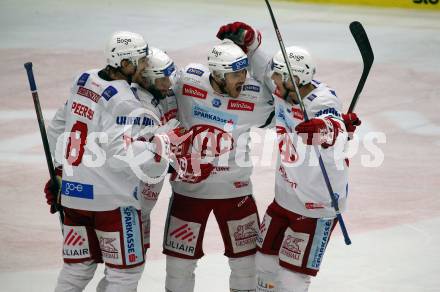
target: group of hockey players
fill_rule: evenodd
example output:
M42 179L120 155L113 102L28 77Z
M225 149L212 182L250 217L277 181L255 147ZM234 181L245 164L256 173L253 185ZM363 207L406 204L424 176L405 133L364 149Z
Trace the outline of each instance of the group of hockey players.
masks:
M194 292L196 262L204 255L202 247L208 216L213 212L219 227L230 266L230 291L292 291L299 292L308 291L311 277L317 274L327 245L336 223L334 210L316 157L311 148L318 146L341 210L344 210L348 189L348 160L336 152L345 146L360 121L355 114L342 114L342 105L334 90L313 79L316 67L308 51L299 47L287 47L287 54L300 96L296 93L281 52L269 58L260 49L261 33L243 22L235 22L221 27L217 35L221 42L209 49L206 65L192 63L178 70L169 56L161 49L149 47L141 35L123 30L112 35L105 51L107 65L104 69L84 71L75 79L67 102L57 112L47 130L52 153L59 163L57 171L61 178L60 195L63 215L63 264L55 290L66 292L82 291L92 278L98 263L105 263L105 275L98 284L97 291L122 292L135 291L144 269L146 251L149 246L150 213L158 198L166 175L170 173L172 192L164 231L163 252L166 256L166 275L165 292ZM274 198L260 223L250 178L252 171L249 131L253 127L276 127L278 147ZM45 190L48 204L56 204L57 197L48 181ZM310 120L305 121L298 102L301 97Z

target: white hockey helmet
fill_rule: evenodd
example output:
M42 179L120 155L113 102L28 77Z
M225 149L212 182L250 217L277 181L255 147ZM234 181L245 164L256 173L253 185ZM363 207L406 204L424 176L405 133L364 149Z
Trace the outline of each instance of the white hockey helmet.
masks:
M299 77L299 85L305 85L311 82L316 71L316 66L311 56L307 50L303 48L295 46L292 46L285 49L291 66L291 70L293 75ZM289 81L289 75L287 67L284 59L281 50L273 57L271 66L272 72L277 72L283 76L283 82Z
M248 64L248 60L247 56L242 49L230 40L225 38L222 43L213 47L208 54L208 66L211 73L212 74L222 79L226 78L225 77L225 73L233 72L242 70L247 68Z
M148 64L145 69L142 73L142 76L146 78L149 84L154 84L155 80L158 78L171 76L175 70L175 66L173 60L163 51L157 48L151 47L148 57Z
M121 60L127 59L137 66L138 60L143 57L147 56L149 51L148 46L143 37L139 34L127 31L120 31L113 33L106 47L105 53L107 64L115 68L121 67Z

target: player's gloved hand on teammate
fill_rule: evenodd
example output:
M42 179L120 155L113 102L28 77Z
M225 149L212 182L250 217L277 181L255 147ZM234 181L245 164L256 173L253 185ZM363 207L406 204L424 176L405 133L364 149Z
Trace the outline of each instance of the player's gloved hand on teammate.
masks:
M260 46L261 42L261 33L247 24L242 22L234 22L221 26L217 33L217 37L221 40L226 38L231 40L243 50L247 54L251 54Z
M184 140L185 137L181 137L183 134L180 133L184 132L184 128L179 127L180 122L175 119L171 119L170 121L156 129L153 136L148 140L156 145L153 150L155 153L155 158L156 162L160 161L162 156L168 159L170 154L173 150L173 148Z
M178 181L179 180L184 182L193 183L198 183L208 178L215 167L210 162L202 161L199 154L189 154L189 153L182 156L176 156L176 162L174 166L174 172L170 180Z
M335 142L340 130L340 125L330 117L323 118L313 118L307 121L303 121L295 127L295 129L304 142L309 145L320 145L324 148L326 148L334 145Z
M57 189L57 185L54 184L51 179L49 179L45 186L44 191L46 199L48 205L51 206L50 211L53 215L57 211L54 206L57 201L57 197L59 194L61 186L62 168L61 166L55 168L56 177L58 181L58 188Z
M193 131L189 131L187 130L183 127L178 127L169 132L168 135L170 139L171 147L171 152L176 156L182 156L188 153L190 149L192 142L193 135Z
M361 121L358 117L357 114L352 112L353 113L342 114L342 118L346 127L346 129L348 133L348 138L350 141L353 137L354 132L356 131L356 127L361 125Z

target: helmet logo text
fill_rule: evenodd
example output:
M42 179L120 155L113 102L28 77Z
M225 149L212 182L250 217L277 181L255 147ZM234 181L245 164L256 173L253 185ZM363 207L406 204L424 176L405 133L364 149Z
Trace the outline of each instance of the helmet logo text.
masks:
M300 55L295 55L294 53L290 53L289 56L290 59L293 59L298 62L304 59L304 56Z
M223 53L218 51L214 48L213 48L212 53L217 57L218 57Z
M117 43L119 44L123 44L128 45L128 43L131 43L131 39L121 38L118 37L117 39Z

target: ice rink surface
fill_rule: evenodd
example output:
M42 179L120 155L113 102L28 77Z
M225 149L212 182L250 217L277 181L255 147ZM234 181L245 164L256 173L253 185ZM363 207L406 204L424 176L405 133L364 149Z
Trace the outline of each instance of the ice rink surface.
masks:
M344 218L354 244L346 247L338 228L329 246L319 274L312 282L310 291L399 292L440 291L440 115L440 14L434 12L330 6L305 5L275 2L273 6L285 44L306 46L316 58L318 67L316 78L334 87L347 109L362 70L360 55L348 29L350 21L357 20L364 24L376 55L376 60L356 110L363 122L353 148L358 149L350 164L350 204ZM91 1L4 1L0 3L0 63L3 69L0 75L0 199L0 292L52 291L61 265L61 235L57 216L49 214L42 190L48 175L23 63L33 61L42 106L47 120L51 118L55 110L64 103L74 76L86 69L102 67L104 63L102 51L111 32L124 29L140 32L151 45L165 49L180 66L192 61L205 62L207 50L216 42L215 33L220 25L237 20L245 21L259 28L263 34L263 49L271 55L279 49L264 1L102 1L98 4ZM204 243L205 256L196 271L196 291L224 292L228 290L228 267L220 244L221 240L216 224L210 220ZM165 258L161 253L161 240L170 189L167 182L152 215L152 243L139 291L164 291ZM262 215L273 197L274 166L258 160L253 177L255 196ZM254 143L254 154L260 158L263 150L261 143ZM101 275L97 275L85 291L93 291Z

